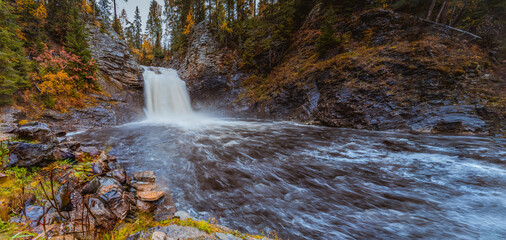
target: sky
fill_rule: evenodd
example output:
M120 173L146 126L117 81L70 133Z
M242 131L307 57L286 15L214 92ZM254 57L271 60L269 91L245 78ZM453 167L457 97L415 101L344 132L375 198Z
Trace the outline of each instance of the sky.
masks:
M128 3L123 0L117 0L117 12L120 16L122 9L126 10L129 21L132 22L134 17L136 6L138 6L142 19L143 24L142 27L144 32L146 24L146 23L149 10L149 7L151 0L128 0ZM155 0L162 6L164 5L164 1L162 0Z

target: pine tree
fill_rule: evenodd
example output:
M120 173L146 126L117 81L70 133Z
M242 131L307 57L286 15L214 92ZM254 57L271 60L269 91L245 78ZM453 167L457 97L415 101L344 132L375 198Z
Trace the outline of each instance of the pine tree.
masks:
M105 22L109 23L111 16L111 4L110 0L99 0L98 5L99 5L100 14Z
M148 17L146 24L146 31L148 35L151 39L154 49L155 57L159 57L163 55L162 46L161 48L162 33L163 29L162 28L162 17L161 19L162 11L162 7L158 4L156 0L152 0L150 6Z
M142 45L142 20L140 14L140 12L138 6L137 6L135 11L134 20L132 25L133 31L133 40L134 46L138 49L140 49Z
M12 102L12 95L19 89L27 85L28 60L26 59L23 46L23 42L19 38L17 33L19 30L19 26L17 25L15 17L12 13L12 8L2 0L0 0L0 81L0 106Z
M84 22L79 15L79 11L77 7L73 7L70 14L70 20L68 30L66 37L65 46L68 51L80 57L85 62L89 62L91 59L91 54L88 43L86 39L87 35Z
M316 44L318 52L322 55L326 53L327 51L336 47L339 43L338 39L334 36L335 30L334 32L333 26L336 21L335 13L334 12L332 8L327 11L324 22L321 28L321 33L318 39L317 40L317 44Z

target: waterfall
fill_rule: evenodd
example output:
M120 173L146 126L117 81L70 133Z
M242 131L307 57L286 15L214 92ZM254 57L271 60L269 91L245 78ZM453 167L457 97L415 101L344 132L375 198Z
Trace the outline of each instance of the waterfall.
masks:
M191 106L190 99L186 87L186 83L180 79L176 71L172 69L149 67L144 67L144 74L143 72L144 81L145 110L148 120L155 120L159 121L185 118L193 113Z

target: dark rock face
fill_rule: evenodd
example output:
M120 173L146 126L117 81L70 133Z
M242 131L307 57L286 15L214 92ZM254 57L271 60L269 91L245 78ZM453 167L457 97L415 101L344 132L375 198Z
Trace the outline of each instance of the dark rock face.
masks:
M140 80L139 75L141 71L141 67L137 63L135 59L129 50L129 48L125 41L119 38L119 37L114 31L110 31L109 34L100 32L100 29L94 26L89 26L90 36L90 43L93 56L96 59L100 74L107 77L112 82L118 86L127 86L139 88L142 88L142 83Z
M53 150L53 146L45 144L16 143L9 143L10 154L9 165L11 168L12 166L25 167L39 166L43 165L49 161L53 160L52 152Z
M38 225L41 219L44 214L44 209L42 206L38 206L32 205L30 206L28 206L25 210L26 218L31 222L29 223L33 226Z
M371 10L349 17L347 21L338 22L334 29L352 43L332 50L322 56L316 55L315 44L325 10L316 5L294 37L281 62L265 77L258 81L252 80L254 76L239 69L240 57L222 49L202 22L192 34L186 56L176 56L168 66L178 69L182 79L186 81L194 107L198 110L217 112L227 115L293 120L329 126L377 130L400 130L420 132L478 134L494 135L506 132L505 124L506 112L490 102L488 97L505 95L494 91L494 80L486 53L473 43L473 37L406 15L384 10ZM371 36L364 36L369 31Z
M195 25L194 33L189 41L189 51L183 56L176 56L173 61L164 65L178 70L180 77L187 82L188 90L191 97L193 107L197 110L210 110L216 113L224 115L230 114L233 112L236 116L238 112L233 111L233 102L236 100L240 93L240 87L241 81L245 74L239 71L238 60L231 51L223 48L214 39L206 24L203 22Z
M54 142L56 141L56 137L51 134L50 135L51 130L47 124L38 122L32 122L21 126L14 131L14 133L18 135L19 137L23 139L36 140L42 142Z

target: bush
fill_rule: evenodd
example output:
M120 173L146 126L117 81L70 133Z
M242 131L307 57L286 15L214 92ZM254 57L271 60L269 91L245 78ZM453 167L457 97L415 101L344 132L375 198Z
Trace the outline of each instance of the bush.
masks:
M316 44L318 53L321 55L325 54L328 51L340 45L340 41L335 37L335 31L333 27L336 21L335 15L334 11L331 9L327 11L324 21L321 28L321 33L317 40Z

